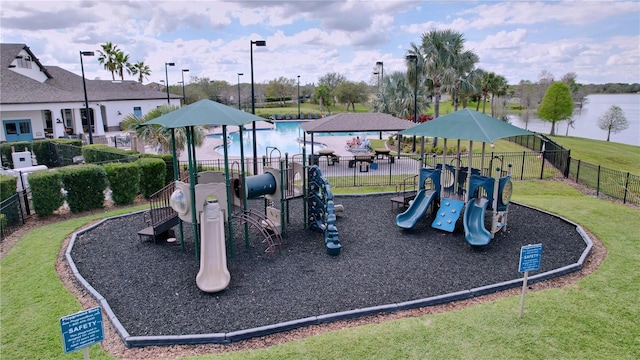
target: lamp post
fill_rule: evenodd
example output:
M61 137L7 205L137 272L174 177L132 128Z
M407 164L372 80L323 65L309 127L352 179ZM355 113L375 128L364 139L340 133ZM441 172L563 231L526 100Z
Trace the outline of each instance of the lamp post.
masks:
M414 93L414 118L413 120L415 124L417 121L417 97L418 75L418 69L417 65L418 63L418 59L416 55L407 55L406 58L407 60L416 62L415 63L415 72ZM415 136L414 138L413 147L413 151L415 151ZM424 154L421 154L421 160L423 155ZM424 149L424 146L422 146L422 149ZM421 141L424 141L424 137L423 140Z
M166 61L165 63L165 83L167 95L167 101L169 106L170 104L169 88L168 75L168 66L175 66L175 63L171 62L167 63Z
M189 69L182 69L181 73L182 77L182 89L183 101L183 105L186 105L185 85L184 78L184 74L185 72L189 72Z
M250 56L251 78L251 94L252 114L255 114L255 100L254 83L253 60L253 45L260 46L266 46L266 40L259 40L255 41L251 40L250 43ZM252 127L253 145L253 154L254 162L253 167L254 175L257 175L257 160L256 127L254 122Z
M89 139L89 144L93 144L93 140L92 133L93 132L92 125L92 117L90 114L88 104L88 98L87 93L85 76L83 64L83 56L93 56L95 55L93 51L80 51L79 54L80 54L81 68L82 73L83 87L85 106L85 116L87 120L88 125Z
M238 108L240 111L241 107L240 92L240 76L242 76L245 74L241 73L237 73L238 77L237 87L238 93Z
M301 114L300 107L300 75L297 75L297 88L298 112L298 119L299 119Z
M384 76L384 65L382 61L377 61L376 64L376 66L380 66L381 67L380 76L382 79Z

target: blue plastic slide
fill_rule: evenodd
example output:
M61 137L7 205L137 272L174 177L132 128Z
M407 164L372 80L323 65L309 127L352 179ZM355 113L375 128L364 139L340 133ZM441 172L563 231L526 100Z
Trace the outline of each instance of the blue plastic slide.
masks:
M436 191L421 189L417 194L414 200L406 211L397 215L396 220L397 226L406 229L413 228L419 219L423 217L432 201L438 194Z
M489 202L486 198L473 200L468 202L463 218L466 241L471 245L478 246L483 246L488 244L491 240L491 234L484 226L484 222L485 212Z

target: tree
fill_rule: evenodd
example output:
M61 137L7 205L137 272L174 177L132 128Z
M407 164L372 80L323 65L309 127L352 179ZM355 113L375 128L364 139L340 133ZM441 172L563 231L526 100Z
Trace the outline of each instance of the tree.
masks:
M316 88L315 92L313 96L313 102L320 105L320 112L324 111L323 110L323 105L327 105L328 113L331 114L330 108L328 107L332 105L332 99L331 92L330 88L326 85L322 84Z
M462 33L457 31L446 29L448 30L432 30L422 35L422 41L420 49L424 59L424 63L421 69L426 79L432 85L434 94L434 116L436 119L439 115L439 104L442 86L453 86L460 78L460 74L471 71L478 57L472 51L463 51L465 39Z
M140 126L144 123L160 116L171 112L179 108L176 106L170 106L165 104L154 109L145 114L141 118L133 114L126 115L121 124L121 128L128 131L135 132L137 137L146 143L156 148L161 153L171 153L171 134L159 125L150 125ZM185 128L175 128L176 150L178 154L186 147L186 133ZM206 136L204 128L200 126L194 126L194 136L193 140L196 146L202 145Z
M551 122L552 124L550 134L551 136L555 135L555 126L556 122L566 120L572 116L574 104L571 95L569 87L563 82L559 81L560 82L555 82L550 85L542 100L540 108L538 110L538 115L540 119Z
M295 88L296 80L292 78L281 77L269 81L265 90L265 95L270 98L277 98L281 100L282 106L285 106L285 102L286 98L291 96Z
M610 136L611 132L616 133L620 132L628 128L629 124L622 109L616 105L612 105L607 111L604 115L599 118L597 123L600 129L607 131L607 137L606 141L610 141Z
M116 54L120 51L117 46L111 42L107 42L106 44L101 45L102 50L98 50L99 55L98 58L99 63L104 66L105 70L111 72L112 76L112 80L115 80L116 64L115 58Z
M539 75L538 81L536 85L537 90L536 95L536 104L540 104L550 85L554 82L554 78L553 74L546 70L543 70Z
M124 80L124 70L126 69L129 74L131 74L131 69L130 71L131 64L129 64L129 55L124 53L123 51L117 51L114 55L114 59L115 67L116 71L122 80Z
M341 84L342 83L347 81L347 79L345 75L334 72L331 72L326 74L319 78L318 83L320 85L326 85L331 93L337 86Z
M339 84L334 90L334 95L340 103L346 104L346 109L348 112L350 104L355 113L355 103L360 103L366 101L367 96L368 92L368 85L364 82L357 83L349 81L346 81Z
M491 81L489 90L492 94L491 103L491 117L497 117L496 112L494 100L499 97L503 97L506 96L508 86L507 81L505 77L501 75L495 75L492 82Z
M143 62L139 61L134 64L130 64L129 70L130 74L134 76L137 76L137 82L142 83L144 79L148 79L149 78L147 77L151 75L151 71L149 67Z

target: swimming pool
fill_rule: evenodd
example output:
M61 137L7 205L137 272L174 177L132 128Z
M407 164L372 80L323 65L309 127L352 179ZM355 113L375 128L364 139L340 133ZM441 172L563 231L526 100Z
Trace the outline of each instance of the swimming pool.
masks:
M302 154L303 144L297 140L303 137L303 130L298 126L305 122L297 121L283 121L279 122L275 122L275 129L256 129L256 145L258 154L264 154L266 147L272 147L277 148L283 156L284 153L295 154ZM229 156L240 156L240 145L239 132L228 134L230 141L228 152ZM245 130L243 133L243 143L245 156L251 157L253 144L252 130ZM313 137L324 136L364 136L370 134L365 132L351 133L315 133ZM310 153L310 134L307 135L306 153ZM314 145L314 151L325 148L325 146L316 142ZM223 155L223 149L221 145L215 150ZM222 138L221 133L209 136L216 138ZM372 135L378 134L373 131Z

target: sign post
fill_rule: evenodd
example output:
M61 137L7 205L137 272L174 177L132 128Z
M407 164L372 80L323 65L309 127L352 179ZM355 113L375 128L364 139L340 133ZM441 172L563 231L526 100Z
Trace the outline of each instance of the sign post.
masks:
M520 312L520 317L523 317L525 296L527 286L528 278L528 271L535 271L540 268L540 264L542 253L542 244L535 244L531 245L522 246L521 248L519 264L519 271L524 273L523 285L522 290Z
M103 341L104 337L102 314L100 306L60 318L60 323L65 353L73 352L80 349L84 349L84 358L89 359L88 347L96 343Z

